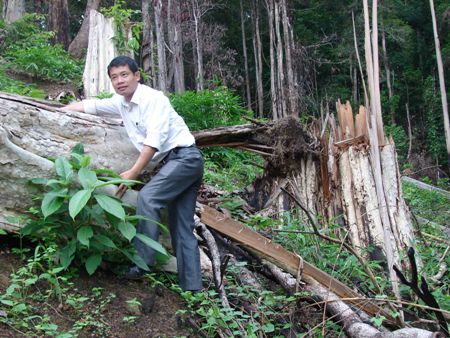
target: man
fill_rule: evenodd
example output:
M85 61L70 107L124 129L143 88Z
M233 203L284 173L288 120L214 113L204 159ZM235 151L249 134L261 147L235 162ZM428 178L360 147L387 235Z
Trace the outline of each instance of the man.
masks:
M95 114L100 113L120 114L129 137L140 153L134 165L128 170L119 175L124 179L134 180L151 160L162 160L163 165L158 173L143 187L138 196L137 213L147 219L139 221L137 231L157 241L159 234L160 210L167 207L169 212L169 226L173 247L176 253L179 282L183 290L197 291L202 289L198 243L193 233L196 198L203 174L203 160L201 154L195 145L195 140L184 121L175 111L166 96L161 92L139 83L140 75L136 62L129 57L119 56L112 60L107 70L116 94L112 98L100 100L85 100L67 105L65 109ZM149 266L155 265L155 251L136 238L133 242L138 253ZM139 279L145 272L133 265L125 276L130 279ZM120 185L117 195L121 196L126 191L126 186Z

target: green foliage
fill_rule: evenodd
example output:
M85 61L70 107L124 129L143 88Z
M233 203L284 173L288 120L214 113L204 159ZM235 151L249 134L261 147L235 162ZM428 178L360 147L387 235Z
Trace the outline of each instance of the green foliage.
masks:
M260 292L249 286L241 286L235 281L233 276L238 275L239 265L228 268L234 271L232 275L227 275L227 280L230 282L226 284L225 288L229 301L233 302L235 299L250 304L257 304L257 311L253 312L247 310L243 307L237 308L227 308L223 307L216 291L212 290L194 295L190 292L183 292L182 295L187 302L188 306L188 310L179 310L178 314L183 315L188 313L197 317L201 320L200 330L208 337L214 337L230 334L233 336L243 336L256 337L265 335L276 336L282 336L284 330L288 330L292 325L290 317L290 313L296 305L296 296L287 296L282 293L267 290Z
M446 145L443 119L442 110L440 102L440 95L438 95L435 81L431 76L425 82L424 100L425 104L426 144L429 152L435 160L437 160L442 163L446 163Z
M407 135L405 131L401 126L397 125L385 125L385 132L386 136L390 136L394 139L395 145L397 151L398 159L401 165L404 161L405 163L408 150L408 139Z
M143 25L142 22L131 24L131 19L141 12L139 10L125 9L126 2L122 0L116 0L113 6L107 9L103 8L100 12L107 17L113 18L116 34L113 38L114 42L119 54L127 54L131 51L138 52L140 46L139 41ZM131 25L131 38L128 37L128 30Z
M27 74L40 79L67 82L71 81L80 82L82 73L82 63L73 59L60 45L51 45L50 40L55 34L42 30L42 16L31 14L27 14L21 19L6 27L6 35L2 53L5 59L9 61L9 67L15 71Z
M7 66L5 65L0 65L0 90L6 92L20 95L25 96L42 99L45 98L45 93L34 85L25 83L24 82L12 79L5 73Z
M61 275L62 268L56 265L54 259L54 255L57 250L55 246L45 247L38 245L34 251L34 255L28 259L27 263L10 276L10 284L4 293L0 295L0 309L6 309L7 316L0 316L0 322L13 327L24 332L34 332L38 335L52 336L57 330L57 325L50 323L48 315L32 315L36 312L33 304L43 304L48 298L57 297L61 303L65 292L62 286L67 280L67 277ZM47 290L45 293L33 292L38 285L41 287L46 286Z
M197 92L191 91L187 91L182 94L172 94L170 98L171 102L175 109L185 120L191 130L197 130L208 129L223 126L227 126L241 124L244 122L243 116L250 114L241 105L240 98L223 86L213 90L206 90Z
M228 148L215 147L203 151L205 159L205 165L204 182L210 185L215 186L226 191L230 192L244 189L247 185L255 179L258 175L262 173L263 159L258 155Z
M165 249L158 243L144 235L136 234L135 223L142 217L134 216L134 210L117 199L103 193L101 188L110 185L120 184L131 185L138 181L123 180L116 174L110 171L108 176L97 176L98 172L109 173L105 170L97 171L89 168L90 157L82 153L82 147L76 147L72 153L72 162L63 157L58 157L55 161L55 170L58 177L51 179L36 179L31 182L42 185L46 190L43 196L38 197L41 201L40 209L32 208L33 216L22 230L23 235L42 240L48 243L57 243L60 248L55 256L63 268L69 267L74 261L85 266L87 272L92 275L103 261L120 262L125 257L140 267L147 270L147 266L144 262L135 252L130 242L136 237L162 255L167 256Z
M406 182L402 182L403 191L403 195L408 205L415 214L432 222L443 225L449 225L450 221L449 200L437 192L421 189L413 185ZM445 183L441 183L443 188L445 188Z

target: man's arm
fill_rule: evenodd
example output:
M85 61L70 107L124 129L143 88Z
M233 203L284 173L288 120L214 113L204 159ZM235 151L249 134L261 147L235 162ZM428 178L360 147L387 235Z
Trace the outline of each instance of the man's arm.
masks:
M75 101L61 108L64 110L74 111L81 112L85 112L85 109L82 101Z
M150 162L154 155L157 151L157 149L146 145L144 145L142 150L138 158L132 168L120 174L121 178L129 180L135 180L148 163ZM125 192L127 188L125 185L121 184L118 189L116 193L117 197L121 198Z

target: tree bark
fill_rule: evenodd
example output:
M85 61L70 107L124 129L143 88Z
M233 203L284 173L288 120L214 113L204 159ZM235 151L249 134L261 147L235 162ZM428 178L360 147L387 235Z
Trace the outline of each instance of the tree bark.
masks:
M155 25L157 45L158 57L158 89L164 92L168 91L167 90L167 69L165 48L164 27L163 5L161 0L154 0L153 3L155 19Z
M96 96L102 92L106 92L115 93L107 73L107 66L114 57L118 55L112 39L115 35L112 18L106 18L99 12L91 10L90 14L89 35L89 39L84 71L83 76L84 97L91 98Z
M173 55L172 65L174 76L174 88L176 93L180 94L185 91L184 68L183 50L183 46L181 26L181 17L180 0L172 0L172 7L168 14L168 16L170 19L169 29L170 43Z
M68 0L49 0L48 15L48 27L49 31L55 32L54 42L62 45L65 50L69 47L69 19Z
M286 0L281 0L282 21L283 29L283 34L285 50L286 69L287 81L287 100L289 104L287 111L289 115L295 116L299 116L297 100L298 95L296 92L296 87L294 77L294 70L292 60L293 42L291 38L291 28L287 11L287 5Z
M144 73L149 76L148 84L155 88L156 86L156 78L154 60L153 54L154 52L154 36L153 32L151 4L151 0L142 0L142 11L143 29L143 33L141 53L142 65Z
M252 6L253 10L253 15L252 17L254 29L253 36L253 46L255 62L256 93L257 101L257 113L258 117L264 117L264 103L263 94L262 71L262 46L259 25L260 10L259 9L259 0L255 0Z
M201 20L202 16L201 10L199 4L199 0L192 0L192 14L194 23L195 35L194 33L193 44L194 49L196 64L196 88L198 92L204 89L204 79L203 62L203 58L202 41L200 35Z
M437 63L438 69L441 98L443 114L444 126L446 143L447 155L447 162L450 167L450 124L448 107L446 87L445 86L445 81L443 64L442 59L440 44L438 33L433 0L430 0L430 6L432 18L434 39L435 45Z
M76 36L70 44L68 50L69 53L74 57L78 59L82 59L85 54L86 54L88 46L89 36L89 26L91 9L97 11L100 4L101 0L88 0L82 24Z
M276 121L281 117L281 113L279 107L279 101L277 86L277 72L276 63L275 46L276 42L275 39L274 16L274 0L266 0L266 4L268 13L269 26L270 54L270 86L272 106L272 119Z
M245 89L245 95L247 103L247 109L251 110L251 99L250 84L248 68L247 43L246 45L245 21L242 0L240 0L240 10L241 28L241 32L242 44L244 60L244 67Z
M6 23L9 24L21 18L25 13L25 0L3 0L3 17Z

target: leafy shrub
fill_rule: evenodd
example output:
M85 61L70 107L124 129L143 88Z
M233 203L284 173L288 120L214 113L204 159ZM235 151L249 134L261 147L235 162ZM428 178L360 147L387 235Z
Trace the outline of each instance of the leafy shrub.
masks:
M124 204L119 200L101 192L102 187L115 184L132 184L137 181L122 180L117 174L107 170L94 170L89 168L90 157L82 154L79 146L72 154L72 163L63 157L58 157L55 161L56 179L35 179L31 182L44 186L48 190L41 198L41 207L37 209L32 209L34 216L23 229L23 235L43 240L52 243L57 243L60 248L55 256L63 268L67 268L74 260L84 264L88 274L93 274L103 260L114 262L120 262L125 257L141 268L148 269L144 261L136 254L131 242L136 237L162 255L167 255L165 249L157 242L146 236L136 233L135 224L140 217L134 215L132 208ZM109 176L96 176L99 172ZM81 187L76 183L78 181Z
M240 105L240 98L224 87L220 87L214 90L206 90L198 92L188 91L182 94L173 94L171 97L171 102L175 109L185 120L191 130L199 130L213 128L221 126L229 126L244 123L243 116L250 113Z
M5 66L0 66L0 90L5 92L12 93L24 96L28 96L36 98L41 98L41 99L45 98L45 93L34 85L25 83L20 81L9 78L5 73Z
M43 31L40 25L42 17L37 15L29 14L7 27L3 54L6 60L10 61L10 68L18 72L28 74L34 77L43 79L67 82L71 81L80 82L82 73L82 66L81 62L75 60L58 44L53 46L49 41L55 33Z

